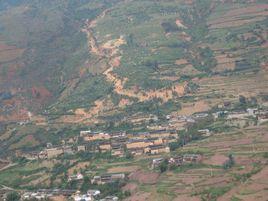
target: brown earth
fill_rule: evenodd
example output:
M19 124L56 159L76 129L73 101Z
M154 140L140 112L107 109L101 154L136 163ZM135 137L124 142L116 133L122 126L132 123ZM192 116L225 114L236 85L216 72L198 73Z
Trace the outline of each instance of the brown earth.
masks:
M209 110L210 107L209 106L206 102L202 100L203 101L199 101L192 103L182 104L182 109L176 113L179 115L190 115L194 113L201 112L203 112Z
M180 60L176 60L175 63L177 65L184 65L190 63L185 59L178 59Z
M9 163L7 162L1 162L0 160L0 170L5 167L9 165Z
M199 71L195 68L191 65L193 64L189 64L187 65L182 69L180 69L180 74L184 75L188 75L191 76L200 74L200 71Z
M183 23L181 19L177 18L175 22L178 27L181 28L187 28Z
M14 60L18 58L19 57L21 57L24 51L24 49L20 49L15 46L10 46L5 44L4 42L0 41L0 62L9 62Z
M209 21L208 24L211 28L218 28L235 27L243 25L249 23L263 20L268 14L268 10L267 12L268 5L266 4L260 4L258 5L250 6L242 8L233 9L229 11L215 19ZM251 19L243 19L243 17L249 17L250 15Z
M215 22L212 24L210 24L210 28L213 29L225 28L230 27L228 28L233 27L239 27L244 25L247 24L255 22L264 20L266 18L264 17L255 17L251 19L236 20L234 19L235 20L230 20L222 22Z
M155 184L157 181L160 175L159 173L149 172L140 171L136 171L136 172L130 174L129 177L130 180L134 180L137 181L142 184Z
M68 168L68 173L69 175L73 175L75 170L78 172L81 170L79 169L86 169L88 165L89 167L90 163L91 162L81 162L77 164L69 169Z
M214 155L210 158L206 160L203 161L203 163L211 165L224 165L222 164L228 160L228 159L229 158L224 155L218 154L216 154Z
M230 181L232 179L230 179L223 175L220 175L220 177L218 176L213 177L209 178L204 181L199 183L198 186L203 186L201 187L206 186L206 187L210 186L214 187L219 186L223 186L227 185Z
M207 145L205 146L212 148L212 147L219 148L226 148L236 146L243 145L247 145L252 143L253 139L248 138L246 139L242 139L230 141L220 142L216 142L210 143Z
M127 191L131 193L132 194L138 189L138 185L134 183L129 183L125 185L122 189L123 191Z
M203 179L201 178L197 175L198 176L190 175L183 175L182 178L182 180L181 180L184 184L189 185L191 185L200 181L201 180Z
M174 201L201 201L201 199L199 197L187 195L179 195L178 197L173 200Z
M125 201L146 201L150 200L151 193L143 192L139 192L135 194L130 196L131 197L126 198Z
M215 72L222 72L226 70L234 70L236 65L235 63L237 59L238 60L240 59L238 58L231 58L227 56L229 55L225 54L221 54L223 55L218 55L215 57L217 61L217 66L212 70Z
M249 74L241 76L229 76L231 77L216 76L209 78L205 78L193 80L195 83L199 85L199 88L195 96L207 96L211 95L212 96L216 94L222 94L226 95L220 100L230 100L237 99L239 95L243 95L247 97L252 97L257 96L261 93L263 93L268 92L268 75L266 72L260 71L259 73L255 74ZM217 100L213 100L214 103ZM233 97L235 98L230 98Z
M8 148L12 150L13 149L21 148L25 146L32 146L32 147L36 146L40 144L39 141L37 141L34 137L34 135L28 135L24 137L19 141L20 142L14 143Z
M122 172L129 173L137 171L139 168L138 166L126 166L122 167L124 166L120 167L120 166L118 167L113 167L108 169L107 172L110 173L118 173Z
M266 200L268 195L267 186L268 185L267 180L267 167L266 167L258 173L249 178L247 182L238 184L225 194L218 199L220 201L231 200L231 198L235 196L236 197L243 199L241 200L252 201L250 200L262 201Z
M267 184L268 186L268 179L267 181L268 175L268 167L264 167L260 172L256 174L251 177L252 180L257 182Z
M54 201L67 201L67 198L63 196L53 196L51 199Z

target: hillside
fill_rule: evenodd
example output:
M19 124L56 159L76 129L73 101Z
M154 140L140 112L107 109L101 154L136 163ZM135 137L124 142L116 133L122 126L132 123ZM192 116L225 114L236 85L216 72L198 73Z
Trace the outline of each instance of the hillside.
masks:
M27 110L36 114L45 112L54 116L71 115L62 117L59 121L74 121L83 122L100 114L106 116L112 114L111 110L120 111L118 115L125 115L125 111L144 112L144 107L150 112L154 112L147 105L155 105L164 111L177 111L184 100L183 96L201 99L206 94L213 93L210 101L214 106L218 95L221 99L229 99L229 87L223 87L221 93L201 85L206 80L220 82L231 79L237 80L242 87L243 83L240 77L256 75L261 75L262 83L267 83L267 78L263 72L267 72L267 5L262 1L214 1L210 0L202 1L108 1L88 1L79 2L65 1L42 2L38 1L9 1L1 4L1 28L0 32L1 40L1 101L8 109L3 108L1 113L9 116L10 120L28 118ZM251 96L259 95L257 91L248 89L242 91L238 90L239 94Z
M120 199L133 200L226 200L262 200L267 194L267 183L260 178L267 175L267 132L268 96L268 6L267 0L61 0L0 0L0 185L6 185L20 192L40 188L85 189L86 181L75 183L69 182L67 177L79 171L90 178L97 175L112 173L126 173L128 179L122 184L117 182L112 189L104 185L99 188L108 195L113 191ZM174 139L161 139L159 143L163 143L171 152L154 155L143 150L141 156L132 156L133 148L127 149L127 145L144 133L151 135L164 130L176 135ZM174 156L192 154L202 155L202 162L173 167L165 171L150 168L153 159L159 157L167 159ZM50 147L64 147L69 145L75 153L58 156L49 161L38 156ZM97 136L107 132L112 136L109 140L101 138L89 144L81 135L80 131L87 131ZM123 153L122 158L112 155L113 135L120 135L118 133L127 135L118 140ZM236 163L226 169L221 166L233 155ZM91 146L86 150L79 152L79 146ZM109 147L107 152L101 151L103 145ZM147 136L145 141L152 139Z
M236 102L240 95L255 99L260 103L264 102L268 92L267 55L267 4L263 1L215 1L211 0L201 1L103 1L86 0L77 2L69 1L48 1L50 2L18 0L1 3L0 24L1 49L0 54L0 122L6 123L17 122L34 124L18 132L20 136L8 138L9 140L3 143L7 146L29 135L38 138L40 134L51 129L51 135L71 128L70 135L76 135L72 131L84 126L99 127L99 129L130 130L144 130L147 126L143 119L156 114L161 120L168 114L190 115L197 112L207 111L227 102ZM60 136L48 138L56 142ZM35 146L46 141L38 139Z

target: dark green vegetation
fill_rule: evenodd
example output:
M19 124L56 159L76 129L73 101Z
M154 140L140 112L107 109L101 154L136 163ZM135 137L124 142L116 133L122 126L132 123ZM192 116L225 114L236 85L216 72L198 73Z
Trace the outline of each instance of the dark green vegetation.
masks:
M16 192L11 192L7 194L7 201L18 201L20 199L20 195Z

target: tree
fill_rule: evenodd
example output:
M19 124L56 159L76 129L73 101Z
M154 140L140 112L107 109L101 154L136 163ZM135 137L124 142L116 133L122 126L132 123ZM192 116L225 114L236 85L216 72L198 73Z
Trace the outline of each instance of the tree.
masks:
M160 172L162 173L166 171L168 167L168 160L166 159L160 164L159 169L160 167Z
M83 193L87 192L87 191L90 187L91 186L90 179L88 176L85 176L83 180L83 183L80 189L82 193L83 191Z
M241 96L240 94L239 99L240 104L245 105L247 101L246 102L246 98L242 95Z
M7 199L5 200L10 201L19 201L20 199L20 194L14 191L15 192L11 192L7 194Z
M169 143L170 150L173 151L174 151L178 148L182 146L181 140L177 140L179 141Z
M126 159L129 159L130 160L134 158L133 154L131 152L127 151L126 154Z
M225 163L224 161L223 168L225 169L229 169L234 166L235 163L234 158L232 154L229 154L228 158L229 158Z

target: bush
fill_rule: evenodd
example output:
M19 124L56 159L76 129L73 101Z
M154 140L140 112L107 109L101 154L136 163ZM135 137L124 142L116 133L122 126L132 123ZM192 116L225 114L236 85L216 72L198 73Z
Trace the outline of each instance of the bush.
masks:
M183 144L181 140L176 141L178 142L173 142L169 143L169 146L171 151L175 151L176 149L181 147Z
M231 153L228 157L230 158L225 162L224 161L223 168L226 169L224 170L229 169L234 166L235 162L232 154Z
M265 152L263 155L264 158L268 158L268 152Z
M126 159L129 159L130 160L134 158L133 154L129 152L126 152Z
M89 189L91 185L90 180L91 179L87 176L85 176L83 180L83 183L80 189L81 192L86 193Z
M179 31L179 27L173 22L163 22L161 25L163 28L165 32L165 33L174 32L175 32Z
M5 200L10 201L19 201L20 199L20 194L14 191L15 192L11 192L7 194L7 199Z
M166 158L160 165L160 167L159 165L160 171L161 173L165 172L168 168L168 161Z

